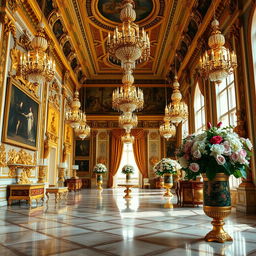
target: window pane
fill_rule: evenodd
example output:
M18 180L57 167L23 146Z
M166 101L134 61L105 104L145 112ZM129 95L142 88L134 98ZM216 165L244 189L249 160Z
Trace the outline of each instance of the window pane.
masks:
M230 125L235 126L237 125L237 119L236 112L234 109L234 111L230 113Z
M222 122L224 127L227 126L229 126L229 118L228 114L224 116L223 115L220 121Z
M228 111L227 93L227 91L226 90L222 92L219 96L219 102L220 100L219 109L220 107L219 112L220 110L219 114L220 116L224 114Z

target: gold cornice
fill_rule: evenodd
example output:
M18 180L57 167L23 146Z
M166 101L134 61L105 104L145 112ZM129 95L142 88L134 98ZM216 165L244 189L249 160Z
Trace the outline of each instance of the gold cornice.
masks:
M119 116L107 115L87 115L87 120L90 121L118 121ZM163 115L154 115L150 116L143 115L139 116L138 117L138 121L162 121L163 117Z

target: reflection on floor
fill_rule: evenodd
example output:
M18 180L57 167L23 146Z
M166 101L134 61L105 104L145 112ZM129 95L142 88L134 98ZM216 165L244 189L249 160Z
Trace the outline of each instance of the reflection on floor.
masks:
M256 255L256 216L246 216L242 214L233 212L226 222L225 228L235 241L222 244L204 242L203 237L211 228L211 219L204 215L202 207L164 209L165 200L162 196L163 190L143 190L133 189L132 199L128 200L123 199L123 188L114 190L103 190L101 196L97 190L83 190L78 193L70 193L67 203L62 201L56 205L52 196L48 205L29 210L26 205L6 207L0 208L0 256L25 255L58 255L75 256L84 255L88 256L109 255L135 256L140 255L159 255L163 256L176 255L187 255L191 256L198 255ZM171 201L175 202L175 198Z

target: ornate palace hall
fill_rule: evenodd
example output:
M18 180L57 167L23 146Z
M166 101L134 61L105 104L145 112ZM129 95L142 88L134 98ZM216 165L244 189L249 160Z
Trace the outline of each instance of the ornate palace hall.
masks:
M216 243L208 243L203 240L204 235L211 229L210 220L203 212L202 207L189 208L185 207L179 208L175 207L176 198L172 199L174 209L163 209L167 199L162 198L163 190L133 189L132 199L123 199L123 189L109 189L102 192L87 189L77 193L70 193L67 203L63 202L56 204L51 196L48 205L29 210L25 204L20 206L4 207L0 208L0 255L10 256L15 255L50 255L75 256L84 255L88 256L109 255L135 256L144 255L158 256L177 255L189 255L193 256L200 255L256 255L255 239L256 235L256 216L249 216L233 212L226 222L225 229L234 237L234 242L228 242L224 244Z

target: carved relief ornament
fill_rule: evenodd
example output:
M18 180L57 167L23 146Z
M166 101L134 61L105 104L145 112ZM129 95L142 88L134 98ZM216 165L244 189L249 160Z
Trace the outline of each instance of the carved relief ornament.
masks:
M0 167L6 167L7 163L6 159L6 155L5 146L2 144L0 144Z

